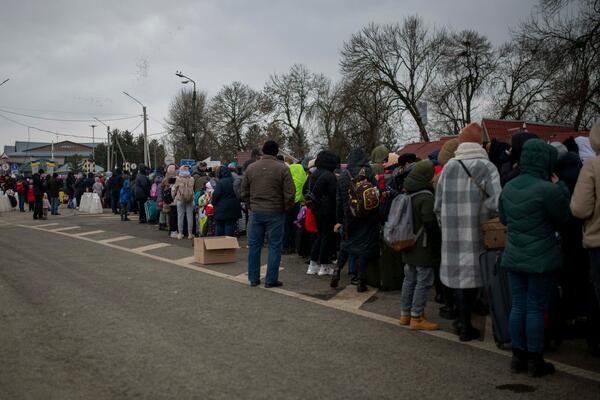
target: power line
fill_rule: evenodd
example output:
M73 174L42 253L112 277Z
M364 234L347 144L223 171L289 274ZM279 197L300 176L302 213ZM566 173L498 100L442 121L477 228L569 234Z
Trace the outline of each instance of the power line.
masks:
M70 134L59 132L52 131L44 129L29 125L24 124L20 122L6 116L0 113L0 117L1 117L7 120L23 127L28 128L47 133L53 134L59 136L72 137L77 138L88 139L92 139L92 137L90 136L85 136Z
M8 107L0 105L1 108L16 110L32 111L36 112L47 113L66 114L83 115L108 116L128 116L131 114L109 113L88 112L70 111L47 110L18 107Z
M94 119L66 119L52 118L19 113L3 109L0 109L0 111L6 113L25 117L44 120L63 122L94 122ZM130 119L136 118L140 117L137 115L133 116L124 117L109 119L103 119L106 121L114 121Z

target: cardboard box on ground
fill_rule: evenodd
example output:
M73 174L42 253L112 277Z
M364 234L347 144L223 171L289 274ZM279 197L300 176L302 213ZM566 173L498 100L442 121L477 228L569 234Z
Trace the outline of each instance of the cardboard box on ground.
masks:
M237 238L226 236L221 237L200 237L194 239L194 253L195 261L201 264L218 264L233 263L237 261L237 251L240 247Z

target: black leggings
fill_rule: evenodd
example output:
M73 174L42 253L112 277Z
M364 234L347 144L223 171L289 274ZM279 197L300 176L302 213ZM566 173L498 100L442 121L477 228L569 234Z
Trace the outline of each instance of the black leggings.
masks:
M311 249L311 261L317 262L322 265L330 264L331 256L333 252L333 247L335 244L335 234L333 230L334 229L335 221L328 216L315 216L318 231L316 240L314 242Z

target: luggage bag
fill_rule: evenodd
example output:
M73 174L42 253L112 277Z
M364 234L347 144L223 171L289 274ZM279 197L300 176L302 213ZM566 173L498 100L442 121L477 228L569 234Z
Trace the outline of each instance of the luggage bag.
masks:
M511 307L511 295L507 272L506 270L500 267L500 263L502 254L502 250L489 250L481 254L480 259L480 264L484 290L488 300L492 322L494 338L498 347L503 347L511 343L509 328L509 318Z

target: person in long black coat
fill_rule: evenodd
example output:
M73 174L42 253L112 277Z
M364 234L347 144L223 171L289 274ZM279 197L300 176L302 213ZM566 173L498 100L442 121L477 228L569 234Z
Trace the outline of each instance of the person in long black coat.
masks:
M307 272L310 275L318 274L320 276L334 274L334 269L330 259L334 249L335 243L335 235L334 228L336 221L336 197L337 179L334 173L340 162L338 156L326 150L319 153L315 161L316 170L305 183L303 189L303 195L315 217L317 228L317 237L312 246L309 266ZM308 201L308 197L312 197L315 201Z
M214 208L214 216L216 232L216 236L234 236L236 225L241 217L241 203L235 194L233 186L234 180L230 170L225 166L220 166L218 174L218 181L212 196L212 204Z
M40 169L38 173L33 174L33 194L35 198L35 202L33 218L35 220L43 218L43 196L46 190L44 179L44 170Z
M350 255L355 256L359 281L357 289L360 293L368 290L366 284L366 271L369 260L378 258L380 253L379 244L379 235L380 229L378 212L373 212L362 218L354 217L349 209L348 194L352 179L358 176L363 169L367 178L375 188L377 184L370 166L368 157L362 149L356 148L349 153L347 170L342 172L338 182L336 198L336 215L337 223L335 227L335 231L341 231L342 237L336 268L336 272L332 278L331 287L337 287L342 269Z

